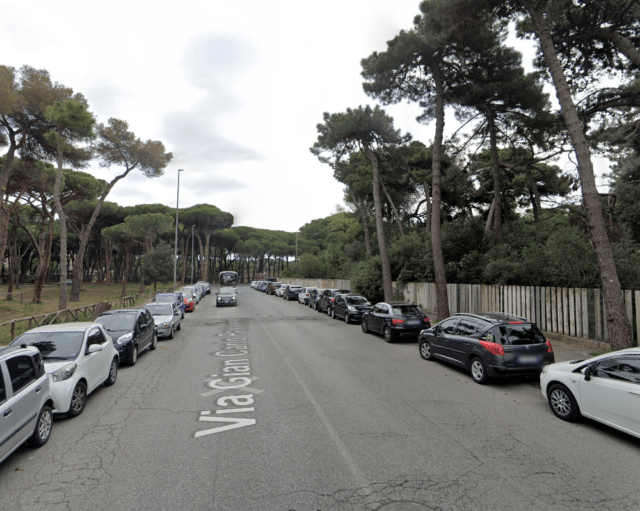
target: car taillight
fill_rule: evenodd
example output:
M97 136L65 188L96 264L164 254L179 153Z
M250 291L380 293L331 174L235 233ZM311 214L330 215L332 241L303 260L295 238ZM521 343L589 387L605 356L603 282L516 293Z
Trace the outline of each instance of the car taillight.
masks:
M426 317L422 319L424 320L422 321L426 322L430 322L430 319L427 317Z
M509 324L523 324L523 322L521 321L513 321L509 322Z
M335 299L336 298L332 298L331 301L331 303L334 303Z
M547 351L550 353L553 353L553 349L552 345L548 339L546 342L548 349Z
M404 323L405 320L399 319L392 319L392 324L395 325L401 324Z
M506 353L503 346L498 344L486 341L479 341L480 343L486 350L495 355L502 356Z

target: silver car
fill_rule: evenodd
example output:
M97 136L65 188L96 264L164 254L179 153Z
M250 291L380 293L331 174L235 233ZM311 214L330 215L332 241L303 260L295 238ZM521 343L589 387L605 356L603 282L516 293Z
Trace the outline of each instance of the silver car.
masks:
M36 347L0 348L0 463L26 441L33 447L40 447L48 441L51 433L53 422L52 418L53 402L50 392L49 383L40 352Z
M158 338L163 337L167 337L173 340L175 331L182 329L181 328L181 312L178 308L175 303L149 303L144 307L152 314L156 327L156 333Z

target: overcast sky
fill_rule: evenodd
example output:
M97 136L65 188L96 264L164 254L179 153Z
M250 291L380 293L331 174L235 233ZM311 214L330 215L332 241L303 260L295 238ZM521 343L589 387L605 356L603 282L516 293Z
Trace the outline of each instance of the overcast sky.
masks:
M107 199L123 206L154 202L176 207L177 169L184 169L180 176L180 208L207 202L235 215L235 225L293 231L312 220L330 215L343 200L342 185L333 178L331 169L308 152L317 137L316 125L322 121L322 112L337 112L375 102L363 93L360 60L375 51L384 51L387 42L402 29L409 29L418 10L419 0L326 0L322 2L185 0L179 2L120 0L106 2L29 0L21 2L0 0L0 11L5 22L0 33L0 64L18 68L24 65L47 69L53 80L84 94L99 122L106 123L111 116L125 120L140 139L160 140L175 156L162 177L150 179L135 171L115 186ZM419 107L405 104L383 107L394 118L396 127L428 144L433 136L433 128L416 123ZM121 169L101 169L96 165L87 171L109 182Z

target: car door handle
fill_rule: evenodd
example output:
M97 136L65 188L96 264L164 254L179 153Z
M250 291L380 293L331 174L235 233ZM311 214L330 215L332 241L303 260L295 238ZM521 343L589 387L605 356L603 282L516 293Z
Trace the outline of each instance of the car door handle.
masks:
M6 411L5 410L4 415L5 417L9 416L12 412L12 409L10 409Z
M636 396L640 397L640 393L631 391L628 391L628 393Z
M41 386L39 386L35 389L35 393L39 393L41 390Z

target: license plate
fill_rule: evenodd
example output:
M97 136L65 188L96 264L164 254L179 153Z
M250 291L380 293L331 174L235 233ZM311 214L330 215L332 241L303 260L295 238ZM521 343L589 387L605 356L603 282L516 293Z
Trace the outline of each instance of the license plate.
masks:
M523 364L533 365L538 364L541 362L541 357L538 355L521 355L523 356L518 357L518 361Z

